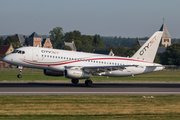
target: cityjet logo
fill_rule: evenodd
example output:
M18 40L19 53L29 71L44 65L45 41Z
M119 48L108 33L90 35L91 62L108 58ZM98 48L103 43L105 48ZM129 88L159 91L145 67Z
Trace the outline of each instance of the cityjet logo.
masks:
M156 40L156 35L145 47L141 50L139 54L142 56L145 52L146 51L149 49Z
M45 50L41 50L42 53L46 53L53 54L58 54L60 52L51 51Z

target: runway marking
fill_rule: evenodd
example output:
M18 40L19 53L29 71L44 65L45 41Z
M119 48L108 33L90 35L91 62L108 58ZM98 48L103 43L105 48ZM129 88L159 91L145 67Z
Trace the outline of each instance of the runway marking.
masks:
M180 94L180 92L0 92L0 94Z

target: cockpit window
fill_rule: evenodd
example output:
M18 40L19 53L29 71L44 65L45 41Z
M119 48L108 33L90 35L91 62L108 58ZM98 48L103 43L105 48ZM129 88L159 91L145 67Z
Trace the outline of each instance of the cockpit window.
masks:
M25 54L25 51L18 50L14 50L12 53Z
M21 51L19 49L18 53L21 54Z
M20 50L15 50L11 53L16 53Z

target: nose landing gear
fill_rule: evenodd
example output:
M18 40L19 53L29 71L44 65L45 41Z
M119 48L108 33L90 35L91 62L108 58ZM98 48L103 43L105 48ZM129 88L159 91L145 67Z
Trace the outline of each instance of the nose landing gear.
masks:
M22 66L18 66L19 70L20 73L17 75L18 78L22 78L22 73L23 67Z

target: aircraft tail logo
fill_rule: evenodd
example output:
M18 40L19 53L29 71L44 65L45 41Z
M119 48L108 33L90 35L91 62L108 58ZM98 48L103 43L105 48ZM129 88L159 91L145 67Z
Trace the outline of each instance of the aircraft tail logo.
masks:
M156 54L157 52L157 48L158 50L159 44L163 33L162 31L158 31L154 33L141 48L132 56L132 58L144 60L149 62L153 62Z

